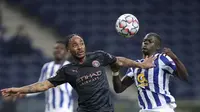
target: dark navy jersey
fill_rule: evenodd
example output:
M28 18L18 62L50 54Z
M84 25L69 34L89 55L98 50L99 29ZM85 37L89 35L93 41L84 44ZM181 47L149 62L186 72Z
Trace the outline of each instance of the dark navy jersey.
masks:
M67 82L71 84L71 85L76 91L79 96L78 102L79 106L78 108L78 112L112 112L114 111L112 102L111 95L105 69L106 65L110 65L116 62L116 57L113 56L103 51L95 51L97 52L88 53L85 60L83 64L79 64L79 63L71 61L71 63L62 67L62 68L57 71L57 75L56 76L49 79L48 80L55 86L62 84Z

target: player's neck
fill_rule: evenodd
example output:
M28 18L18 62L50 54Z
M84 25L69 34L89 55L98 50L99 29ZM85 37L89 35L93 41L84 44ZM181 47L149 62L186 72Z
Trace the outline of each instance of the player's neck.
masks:
M57 60L59 59L55 60L57 59L54 60L55 64L59 64L63 63L65 59L63 59Z
M147 57L146 56L150 57L155 54L157 53L155 52L151 52L153 53L143 54L143 58Z
M80 64L84 63L84 62L86 58L86 56L82 57L84 58L75 58L74 56L74 60Z

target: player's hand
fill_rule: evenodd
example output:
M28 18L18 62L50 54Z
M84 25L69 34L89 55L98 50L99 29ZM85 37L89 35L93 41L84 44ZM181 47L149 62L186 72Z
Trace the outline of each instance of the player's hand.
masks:
M178 59L176 55L174 54L170 48L164 48L163 50L163 54L164 53L174 60L174 59Z
M147 55L142 63L141 61L142 67L142 68L146 69L144 68L150 68L155 67L154 60L157 58L153 56L149 57Z
M2 89L1 92L3 97L14 96L18 96L20 93L20 88L5 88L7 89Z
M3 98L1 98L5 101L16 101L17 97L18 96L3 96Z
M15 101L19 98L22 98L26 96L26 94L17 94L17 95L3 96L3 100L8 101Z

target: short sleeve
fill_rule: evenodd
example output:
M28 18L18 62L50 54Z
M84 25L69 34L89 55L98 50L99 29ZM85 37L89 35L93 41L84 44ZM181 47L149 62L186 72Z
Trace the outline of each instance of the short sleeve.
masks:
M174 61L168 56L164 54L160 56L160 59L164 64L165 65L161 68L163 69L170 73L171 74L175 73L173 72L176 71L176 66Z
M111 65L115 63L117 59L116 58L116 57L108 53L103 51L99 51L101 54L102 52L104 65Z
M130 77L131 78L135 77L134 76L134 73L133 68L128 68L127 73L126 71L126 76Z
M65 66L61 68L56 72L57 74L57 75L53 77L48 79L49 82L50 80L50 84L51 82L54 86L55 87L64 83L68 82L67 78L68 80L67 75L65 71Z

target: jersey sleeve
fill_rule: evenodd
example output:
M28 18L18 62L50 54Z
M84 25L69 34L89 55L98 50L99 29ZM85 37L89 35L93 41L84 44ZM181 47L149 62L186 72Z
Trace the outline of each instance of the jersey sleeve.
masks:
M127 73L126 71L126 76L130 77L131 78L135 77L134 76L134 73L133 68L128 68Z
M164 54L160 56L160 60L164 63L164 66L161 68L163 69L170 73L170 74L174 74L175 70L176 72L176 67L175 63L170 57L165 54Z
M117 60L116 57L108 53L103 51L99 51L101 54L102 52L104 65L110 65L114 64Z
M57 75L53 77L48 79L48 81L54 85L54 87L55 87L64 83L68 82L68 80L67 75L68 75L65 70L66 69L64 65L63 67L59 69L56 73L57 73Z

